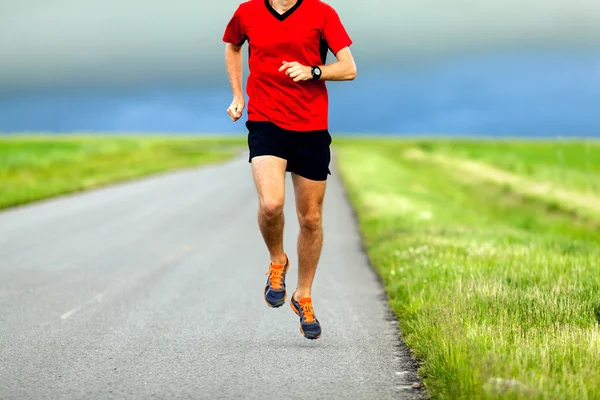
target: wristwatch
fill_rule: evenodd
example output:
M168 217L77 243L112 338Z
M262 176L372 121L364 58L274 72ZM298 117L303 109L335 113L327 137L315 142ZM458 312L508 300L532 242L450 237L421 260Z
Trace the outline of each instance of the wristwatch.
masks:
M322 72L319 66L313 66L311 67L312 71L312 80L318 80L321 78Z

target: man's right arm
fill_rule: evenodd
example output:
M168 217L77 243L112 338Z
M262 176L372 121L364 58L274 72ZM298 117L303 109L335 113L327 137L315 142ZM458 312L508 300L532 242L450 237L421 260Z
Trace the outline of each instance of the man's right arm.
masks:
M242 58L242 46L238 46L227 42L225 52L225 57L226 67L230 84L232 90L233 100L227 111L231 119L235 122L241 118L245 104L242 86L242 77L243 73Z

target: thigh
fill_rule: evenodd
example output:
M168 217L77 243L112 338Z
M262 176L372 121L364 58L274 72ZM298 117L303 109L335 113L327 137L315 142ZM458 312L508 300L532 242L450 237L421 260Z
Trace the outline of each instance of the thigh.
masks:
M251 159L253 176L261 204L265 204L266 201L279 203L283 203L285 192L285 179L287 160L273 156L257 156Z
M326 181L317 181L308 179L295 173L292 173L292 177L294 188L297 213L299 217L313 216L321 214L326 188Z

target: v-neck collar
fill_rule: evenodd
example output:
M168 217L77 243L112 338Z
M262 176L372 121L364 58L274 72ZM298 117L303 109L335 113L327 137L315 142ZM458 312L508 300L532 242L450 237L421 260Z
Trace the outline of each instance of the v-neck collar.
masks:
M283 14L279 14L271 5L269 1L270 0L264 0L267 10L276 18L280 21L284 21L287 18L292 15L294 11L296 11L303 1L304 0L298 0L295 5L284 13Z

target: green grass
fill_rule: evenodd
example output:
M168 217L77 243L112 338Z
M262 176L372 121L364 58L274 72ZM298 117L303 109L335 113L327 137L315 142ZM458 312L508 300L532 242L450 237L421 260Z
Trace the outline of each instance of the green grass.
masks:
M442 141L436 142L435 148L451 155L486 162L510 172L556 184L567 189L580 190L600 194L600 142L589 140L571 141L573 140L529 141L525 140L513 141L490 140L486 141ZM421 149L426 151L432 149L430 143L423 142L418 144Z
M448 164L433 162L427 157L410 157L415 150L443 156L450 160L464 161L463 157L487 162L534 181L539 178L563 183L550 172L557 168L549 154L555 144L492 143L459 141L374 141L338 140L338 163L351 200L356 209L370 259L382 278L394 312L399 316L404 339L420 364L420 373L433 399L537 398L544 399L600 399L600 220L555 207L552 200L525 196L508 186L491 181L476 179L464 170L451 168ZM585 161L576 154L586 154L587 143L568 143L562 167L572 176L600 170L596 152ZM590 191L584 179L577 184L565 183L568 188ZM512 165L530 165L524 169L510 168L511 162L501 161L512 158Z
M108 184L140 177L155 173L224 160L233 156L243 148L243 140L235 138L167 137L80 136L12 136L0 138L0 209L22 204L58 195L94 188Z

